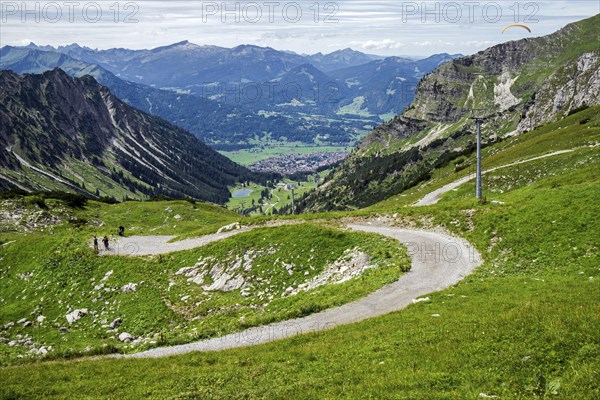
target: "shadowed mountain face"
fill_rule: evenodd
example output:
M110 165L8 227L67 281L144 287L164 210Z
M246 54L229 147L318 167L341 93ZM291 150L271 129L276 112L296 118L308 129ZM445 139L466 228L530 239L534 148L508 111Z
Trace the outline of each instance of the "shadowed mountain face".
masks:
M223 204L229 197L227 186L242 180L259 180L263 179L217 153L189 133L162 120L132 108L111 94L107 88L99 85L93 77L73 78L58 68L40 75L18 75L10 71L0 71L0 187L5 188L21 187L28 190L49 189L75 190L96 195L118 195L139 198L151 195L187 196Z
M429 177L430 171L463 154L470 154L474 148L474 125L470 117L476 114L487 117L483 126L484 145L500 140L505 136L516 135L561 118L580 109L600 104L600 15L570 25L551 35L501 44L475 54L445 63L420 81L413 102L402 115L375 129L361 141L353 154L332 173L319 191L300 202L300 206L315 210L343 209L370 205L402 191ZM360 82L370 76L349 68L337 74L342 77ZM382 68L390 68L388 59L374 62ZM404 68L403 60L398 60L397 70Z

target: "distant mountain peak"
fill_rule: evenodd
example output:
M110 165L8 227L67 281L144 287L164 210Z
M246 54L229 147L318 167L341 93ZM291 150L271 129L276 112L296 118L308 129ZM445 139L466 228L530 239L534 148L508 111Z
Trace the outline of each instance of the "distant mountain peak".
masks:
M445 53L440 53L434 54L426 58L456 58L464 56L461 54L451 54L444 52Z
M22 47L25 48L37 50L52 51L56 50L55 49L55 48L51 46L47 45L43 46L40 46L34 43L35 42L31 42L27 45ZM12 47L14 48L16 46L4 46L7 47Z
M80 49L84 48L77 43L75 41L74 43L67 45L63 46L59 46L60 48L69 49Z
M353 48L348 47L343 49L337 50L329 54L347 53L356 54L361 53L359 54L364 54L364 53L351 49Z
M231 48L232 52L247 52L251 51L258 52L258 51L262 52L270 50L274 50L273 49L269 47L265 47L249 44L242 44Z
M97 50L86 46L82 46L75 42L75 43L70 44L62 46L58 46L55 48L51 46L38 47L39 49L47 51L49 50L52 51L57 51L65 53L78 53L82 51L92 51Z
M191 42L188 40L182 40L184 41L177 42L169 45L157 47L150 51L155 53L173 49L181 49L183 50L191 48L194 48L201 47Z
M306 57L321 70L328 72L343 68L356 66L366 64L378 58L352 49L353 48L346 48L340 49L327 54L324 54L320 52Z
M171 45L168 47L175 47L186 46L192 44L192 43L187 40L183 40L183 41L178 42Z

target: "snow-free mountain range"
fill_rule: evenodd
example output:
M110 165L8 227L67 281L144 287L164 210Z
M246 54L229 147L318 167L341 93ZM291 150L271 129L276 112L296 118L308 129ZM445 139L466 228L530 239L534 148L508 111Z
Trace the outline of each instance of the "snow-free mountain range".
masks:
M403 111L411 103L419 78L455 56L445 54L437 55L417 61L399 57L382 58L347 49L324 55L320 53L308 56L262 47L244 45L229 49L215 46L201 46L185 41L149 50L112 49L99 50L73 45L56 47L30 45L22 47L5 46L0 51L0 69L9 69L19 73L40 73L57 67L76 77L91 75L120 99L141 110L164 119L191 132L213 147L224 150L253 147L258 139L319 144L351 145L369 130Z

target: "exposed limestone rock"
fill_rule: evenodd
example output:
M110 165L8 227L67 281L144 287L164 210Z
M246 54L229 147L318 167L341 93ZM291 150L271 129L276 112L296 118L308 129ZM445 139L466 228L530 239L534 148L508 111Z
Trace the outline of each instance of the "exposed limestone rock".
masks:
M235 230L241 229L241 226L239 222L237 222L221 227L217 232L218 234L227 232Z
M89 313L88 309L86 308L82 308L84 309L77 309L66 315L65 318L66 318L68 323L71 324L78 320Z

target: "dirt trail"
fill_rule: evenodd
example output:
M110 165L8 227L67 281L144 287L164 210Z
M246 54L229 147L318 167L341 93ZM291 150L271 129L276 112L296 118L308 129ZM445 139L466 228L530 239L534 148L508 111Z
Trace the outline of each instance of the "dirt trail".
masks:
M152 358L169 356L197 351L215 351L232 348L250 346L282 339L301 334L329 329L340 325L353 323L403 309L412 303L416 299L429 293L438 291L457 283L483 262L479 254L467 241L438 233L374 225L358 225L352 224L348 227L354 230L381 234L396 239L406 245L412 258L412 269L398 280L355 302L304 317L249 329L222 337L181 345L158 348L130 355L110 355L109 358ZM138 242L140 252L149 251L152 240ZM160 245L152 250L154 255L162 245L171 250L170 244L165 244L161 238ZM194 239L186 242L185 246L202 243ZM212 234L210 239L202 238L204 242L217 240Z
M100 255L136 256L155 255L165 254L177 251L188 250L203 246L218 241L258 228L267 228L299 224L303 221L285 220L280 221L269 221L265 225L247 226L238 225L238 227L221 233L208 234L200 237L191 238L173 242L169 242L177 237L175 236L141 236L119 237L110 241L110 249L107 251L103 250L104 247L100 241Z
M234 230L227 232L211 234L199 237L173 242L168 242L177 236L139 236L121 237L111 242L109 251L102 250L99 254L106 255L137 256L166 254L172 252L184 250L188 250L203 246L250 230L247 226L240 229Z
M423 206L436 204L444 194L476 178L475 174L471 174L467 176L457 180L431 192L426 195L413 205L415 206ZM555 152L508 164L496 167L483 171L482 170L482 175L501 169L530 162L549 157L572 152L575 150L562 150Z

